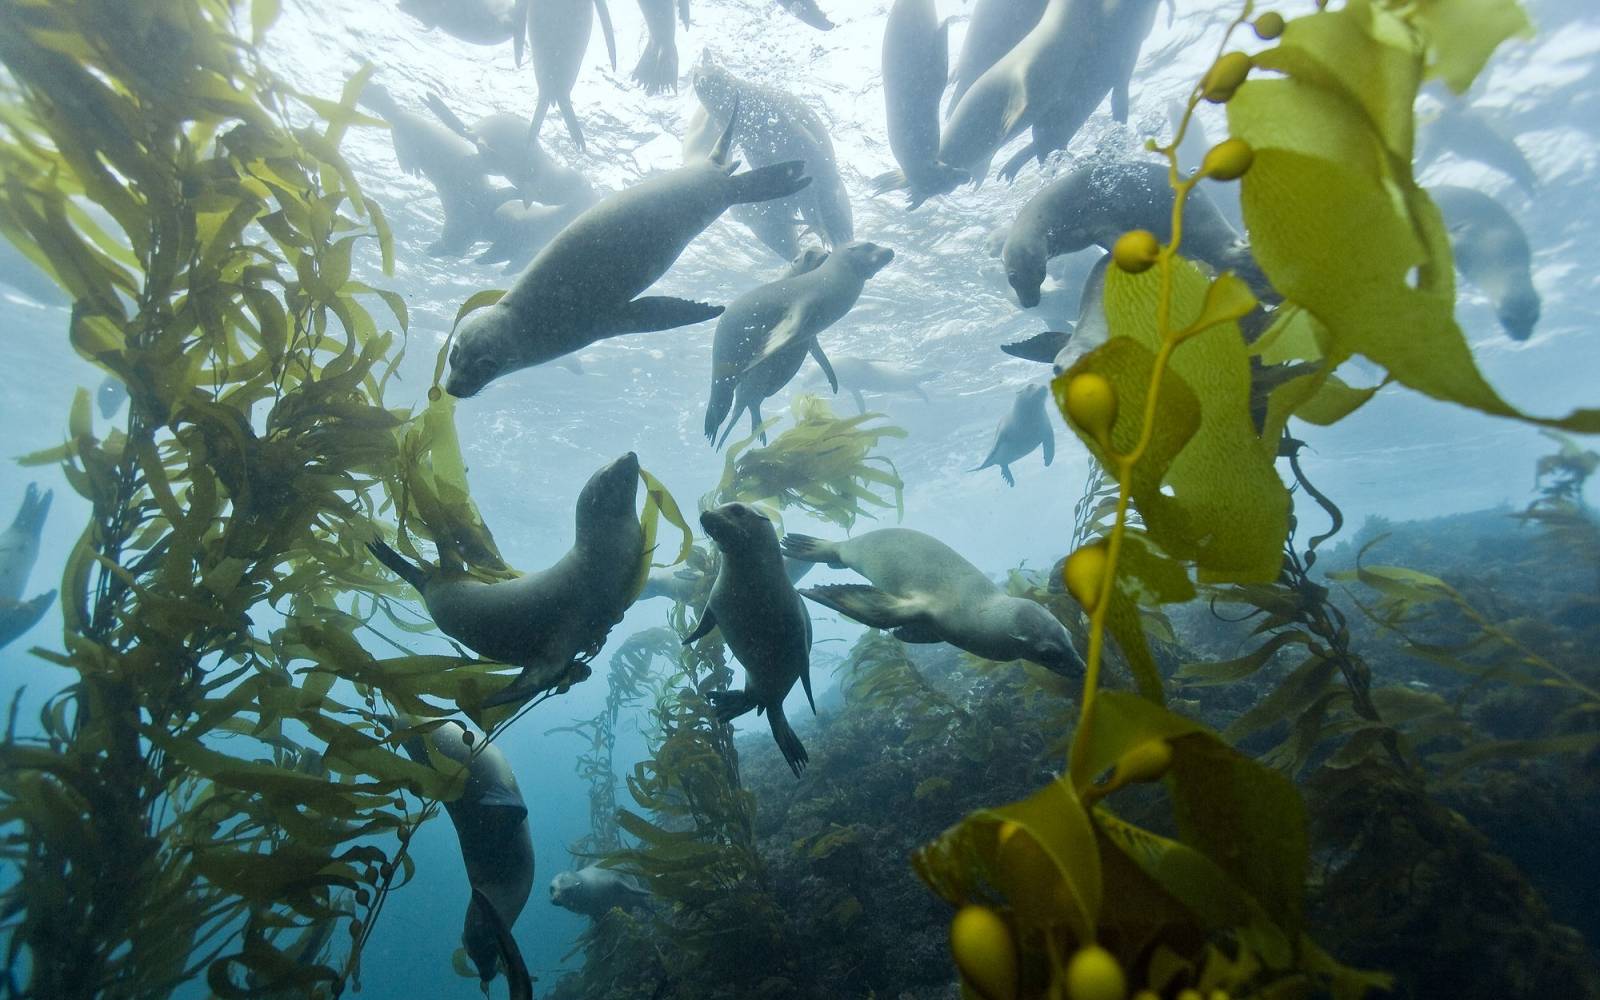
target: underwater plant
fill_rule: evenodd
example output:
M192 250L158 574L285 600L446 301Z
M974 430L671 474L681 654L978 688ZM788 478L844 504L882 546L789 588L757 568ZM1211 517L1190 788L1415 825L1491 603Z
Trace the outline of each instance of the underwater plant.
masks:
M1137 605L1189 599L1199 585L1268 586L1284 574L1292 503L1274 467L1287 418L1334 423L1377 391L1350 387L1333 371L1356 352L1383 367L1388 380L1446 401L1507 417L1583 431L1600 430L1600 411L1582 409L1562 418L1530 418L1500 398L1480 375L1455 320L1450 248L1437 211L1411 175L1414 102L1423 80L1438 76L1459 93L1502 41L1529 26L1514 0L1413 5L1385 0L1352 0L1294 20L1244 4L1209 71L1190 95L1172 143L1151 148L1167 158L1174 198L1170 244L1137 230L1116 242L1104 286L1109 339L1055 379L1055 397L1068 423L1118 484L1114 521L1103 539L1081 539L1062 569L1067 588L1090 616L1087 671L1065 774L1026 800L973 813L915 856L918 874L955 908L950 947L966 987L989 1000L1042 996L1125 996L1129 989L1225 991L1228 996L1362 996L1389 979L1343 967L1306 936L1302 905L1310 850L1305 807L1290 779L1231 747L1227 740L1161 706L1162 678L1140 656L1129 656L1140 695L1100 690L1107 633L1126 649L1142 645ZM1266 332L1249 344L1240 328L1261 329L1259 293L1231 272L1214 276L1182 257L1185 198L1203 178L1240 182L1251 251L1272 292ZM1195 175L1180 175L1175 154L1200 100L1226 104L1232 136L1212 148ZM1162 782L1174 838L1130 824L1111 811L1117 791L1130 783ZM1272 388L1252 418L1253 358L1315 364ZM1248 23L1270 47L1253 56L1228 49L1233 33ZM1335 671L1357 663L1318 655L1316 670ZM1365 697L1365 681L1354 671L1348 697Z

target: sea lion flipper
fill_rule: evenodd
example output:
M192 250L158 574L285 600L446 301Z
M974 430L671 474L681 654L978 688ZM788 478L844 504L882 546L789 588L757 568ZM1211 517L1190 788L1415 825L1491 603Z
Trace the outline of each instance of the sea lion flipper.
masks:
M840 556L837 543L830 542L812 536L790 531L781 538L780 546L783 554L792 559L808 563L826 563L833 568L845 568Z
M512 37L514 53L514 63L517 68L521 67L523 60L526 41L529 4L529 0L518 0L513 7L512 19Z
M824 373L833 393L837 394L839 390L839 383L834 370L819 342L813 340L809 352Z
M617 67L617 51L614 30L608 9L604 0L594 0L594 5L599 18L612 70L615 71Z
M608 337L631 333L656 332L695 324L719 317L725 308L671 296L641 296L613 310L602 327L602 337Z
M586 147L581 122L573 108L569 94L558 97L555 102L560 113L567 127L571 138L575 146L580 153L585 151Z
M493 933L506 977L511 1000L532 1000L533 995L531 978L522 955L504 919L484 892L475 885L472 889L471 907L476 907Z
M729 204L745 204L767 201L793 194L808 186L813 179L804 174L805 163L799 159L764 166L731 176L727 180L731 187Z
M1111 92L1111 109L1114 120L1119 123L1126 123L1129 113L1129 80L1125 77L1118 80Z
M1000 468L1002 476L1008 487L1015 487L1015 479L1013 474L1010 469L1008 464L1001 463Z
M741 376L747 374L763 364L804 335L804 309L791 306L782 319L768 331L760 348L740 372Z
M1047 418L1043 428L1042 443L1044 466L1049 467L1053 460L1055 449L1055 437L1053 429Z
M53 589L28 601L16 602L0 602L0 647L4 646L31 629L44 615L56 597L57 591Z
M814 716L816 713L816 707L813 693L810 670L809 655L800 673L799 678Z
M425 95L424 102L427 106L444 125L456 134L469 141L474 141L474 137L470 128L447 106L439 95L430 91Z
M869 627L890 630L919 621L920 608L915 602L863 584L830 584L800 590L802 595Z
M1041 363L1050 364L1071 339L1073 330L1065 331L1045 331L1024 340L1001 345L1001 350L1008 355L1022 359Z
M852 388L851 392L858 407L858 412L862 414L866 414L866 408L863 393L859 388Z
M425 571L407 560L382 540L374 540L367 543L367 547L377 560L404 580L420 593L427 582Z
M695 628L682 640L682 644L686 646L695 642L709 634L716 626L716 619L713 611L708 606L702 614Z

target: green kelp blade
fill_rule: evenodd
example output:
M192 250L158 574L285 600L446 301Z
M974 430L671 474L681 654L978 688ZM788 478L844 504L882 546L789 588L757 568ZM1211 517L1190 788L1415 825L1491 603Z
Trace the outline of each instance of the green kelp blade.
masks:
M950 904L960 906L979 897L980 881L1004 893L1021 923L1045 929L1064 925L1080 943L1093 941L1102 902L1102 882L1093 826L1078 796L1067 782L1058 779L1023 801L975 812L915 853L912 861L920 876Z
M414 518L420 521L438 550L442 566L465 566L476 574L490 580L513 578L517 575L504 560L471 495L454 417L455 398L439 391L403 434L395 495L402 498L396 519L403 528Z
M1170 321L1174 330L1187 330L1204 323L1202 331L1189 336L1172 352L1169 369L1192 393L1199 413L1193 433L1173 458L1161 484L1141 488L1134 499L1153 540L1174 557L1193 561L1202 582L1249 582L1274 580L1281 567L1282 547L1288 528L1289 498L1268 454L1264 454L1251 415L1251 371L1248 350L1233 316L1254 302L1240 281L1228 274L1209 280L1191 261L1172 259ZM1106 276L1105 309L1113 340L1133 339L1154 353L1162 344L1157 324L1163 282L1157 268L1136 275L1111 267ZM1125 399L1118 384L1119 415L1140 403ZM1156 419L1169 419L1164 396Z
M506 290L489 289L479 291L468 298L459 308L449 333L437 356L432 385L435 390L441 386L450 348L462 320L475 311L497 304L506 295Z
M1227 104L1231 133L1254 148L1253 164L1242 180L1242 202L1254 256L1275 287L1290 303L1310 311L1326 330L1327 351L1335 362L1358 352L1381 365L1399 382L1429 396L1492 414L1584 432L1600 432L1600 410L1581 409L1559 418L1532 418L1503 399L1485 380L1455 319L1454 271L1448 235L1436 208L1411 175L1412 109L1424 68L1423 43L1400 18L1365 1L1291 21L1277 46L1255 57L1258 65L1288 73L1288 77L1248 79ZM1462 27L1448 48L1462 52L1461 38L1480 30L1484 39L1496 34L1492 19L1475 28ZM1440 0L1435 9L1457 6Z
M1465 94L1496 48L1511 37L1532 37L1534 28L1521 4L1513 0L1424 0L1411 5L1407 13L1410 20L1422 30L1428 39L1426 76L1440 78L1457 94Z
M640 519L644 538L643 552L630 597L630 603L637 598L644 587L651 567L664 568L680 564L687 559L693 547L693 533L676 500L659 479L640 466L639 475L646 488L646 499ZM681 545L676 555L670 562L653 562L660 517L664 517L681 532Z

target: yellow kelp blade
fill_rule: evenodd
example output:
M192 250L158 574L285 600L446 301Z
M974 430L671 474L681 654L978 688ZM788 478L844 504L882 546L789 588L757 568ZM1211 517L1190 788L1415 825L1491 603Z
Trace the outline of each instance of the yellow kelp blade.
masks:
M641 527L644 537L643 552L631 591L630 601L637 599L645 584L652 567L663 568L683 563L693 549L693 533L674 497L654 475L640 466L639 475L646 488L646 500L641 516ZM681 545L676 555L670 562L653 562L659 523L661 516L681 531Z

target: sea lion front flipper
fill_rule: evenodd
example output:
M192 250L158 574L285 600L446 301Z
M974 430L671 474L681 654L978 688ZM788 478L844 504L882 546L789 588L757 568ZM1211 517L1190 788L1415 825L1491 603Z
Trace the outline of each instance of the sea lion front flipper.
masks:
M1008 355L1022 359L1047 364L1051 364L1072 337L1073 330L1065 331L1045 331L1024 340L1001 345L1001 350Z
M28 601L16 602L0 602L0 647L5 646L32 628L44 615L56 597L57 591L53 589Z
M834 568L846 568L839 554L838 544L811 536L795 532L788 532L780 541L781 552L788 558L807 563L825 563Z
M803 311L792 307L767 334L759 350L740 372L741 375L749 373L804 335Z
M594 5L599 18L612 70L617 70L617 51L613 26L605 0L594 0Z
M826 377L833 393L837 394L839 390L839 383L833 368L818 341L813 340L809 352L821 369Z
M633 333L656 332L695 324L721 316L725 307L669 296L641 296L613 310L601 327L601 338Z
M863 393L859 388L852 388L851 392L858 407L858 411L861 415L866 413L866 408Z
M1055 438L1053 429L1047 417L1044 426L1044 431L1042 439L1042 445L1044 464L1048 468L1053 460L1055 448Z
M920 620L920 607L916 602L899 597L869 585L855 584L830 584L799 590L802 595L869 627L889 630L916 623Z
M459 136L470 141L475 141L471 130L443 101L437 94L430 91L425 95L424 102L446 127Z
M702 614L695 628L686 636L682 640L682 644L686 646L708 635L716 626L716 619L713 611L708 606Z

